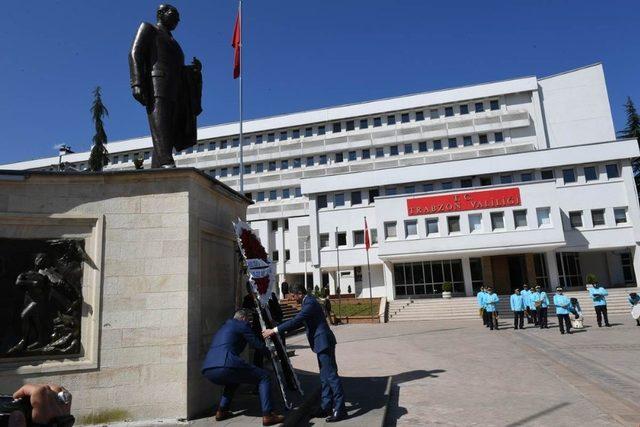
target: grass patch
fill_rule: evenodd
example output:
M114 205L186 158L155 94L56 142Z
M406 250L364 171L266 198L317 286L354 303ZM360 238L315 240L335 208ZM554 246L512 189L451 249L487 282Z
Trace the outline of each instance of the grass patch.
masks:
M341 304L338 304L337 300L332 300L331 308L334 314L338 317L363 316L370 316L371 312L371 307L369 301L357 302L346 302L342 301ZM377 317L379 312L379 302L373 301L373 316Z
M116 422L124 421L130 419L130 414L126 410L118 409L113 409L111 410L106 410L94 412L93 414L84 416L78 420L78 424L86 425L105 424Z

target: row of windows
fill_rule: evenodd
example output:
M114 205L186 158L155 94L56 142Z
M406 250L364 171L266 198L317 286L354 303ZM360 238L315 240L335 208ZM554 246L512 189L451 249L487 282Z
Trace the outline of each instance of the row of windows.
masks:
M601 227L606 226L605 209L591 209L590 214L593 227ZM569 223L572 229L584 228L583 217L585 213L581 210L569 212ZM628 223L627 215L627 207L619 207L613 209L613 217L615 225L623 225Z
M584 178L586 182L596 181L600 179L600 167L597 165L592 165L590 166L586 166L582 168ZM570 184L578 181L575 168L567 168L562 170L563 180L564 184ZM603 172L606 173L607 178L611 179L620 177L619 169L617 164L606 164Z
M301 189L300 187L296 187L291 189L287 188L282 189L278 190L274 189L267 191L259 191L251 193L252 192L245 193L246 197L250 198L256 202L273 201L280 199L285 200L291 198L297 198L302 197Z
M365 230L354 230L351 234L351 240L350 245L347 240L347 232L343 231L338 231L335 235L335 245L339 247L348 246L363 246L365 243ZM330 233L320 233L319 240L320 248L331 248L330 239ZM371 245L376 245L378 242L377 229L372 228L369 229Z

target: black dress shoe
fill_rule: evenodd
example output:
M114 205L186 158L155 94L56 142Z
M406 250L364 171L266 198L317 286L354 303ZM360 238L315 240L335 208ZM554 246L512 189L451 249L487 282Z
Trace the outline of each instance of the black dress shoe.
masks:
M317 411L312 414L312 418L323 418L328 417L332 415L332 410L330 409L325 409L319 408Z
M325 419L325 422L330 423L338 422L346 419L347 415L346 411L335 411L333 414Z

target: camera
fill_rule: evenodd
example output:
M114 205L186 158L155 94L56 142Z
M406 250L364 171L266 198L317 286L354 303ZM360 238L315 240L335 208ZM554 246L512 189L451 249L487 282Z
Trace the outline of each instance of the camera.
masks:
M0 427L7 427L8 425L10 415L12 412L19 411L23 413L28 426L31 424L31 418L32 410L31 405L28 399L15 399L10 395L0 395Z

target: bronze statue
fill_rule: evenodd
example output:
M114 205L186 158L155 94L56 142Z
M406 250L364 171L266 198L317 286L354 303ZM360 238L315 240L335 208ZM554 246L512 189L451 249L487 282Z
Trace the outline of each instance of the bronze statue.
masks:
M197 131L196 118L202 110L201 106L202 78L201 74L202 64L194 57L191 65L185 66L183 50L171 34L180 20L178 10L169 4L162 4L157 8L157 25L143 22L140 26L134 40L129 57L130 77L133 97L146 108L154 147L152 158L152 167L175 167L172 150L181 151L197 143Z

